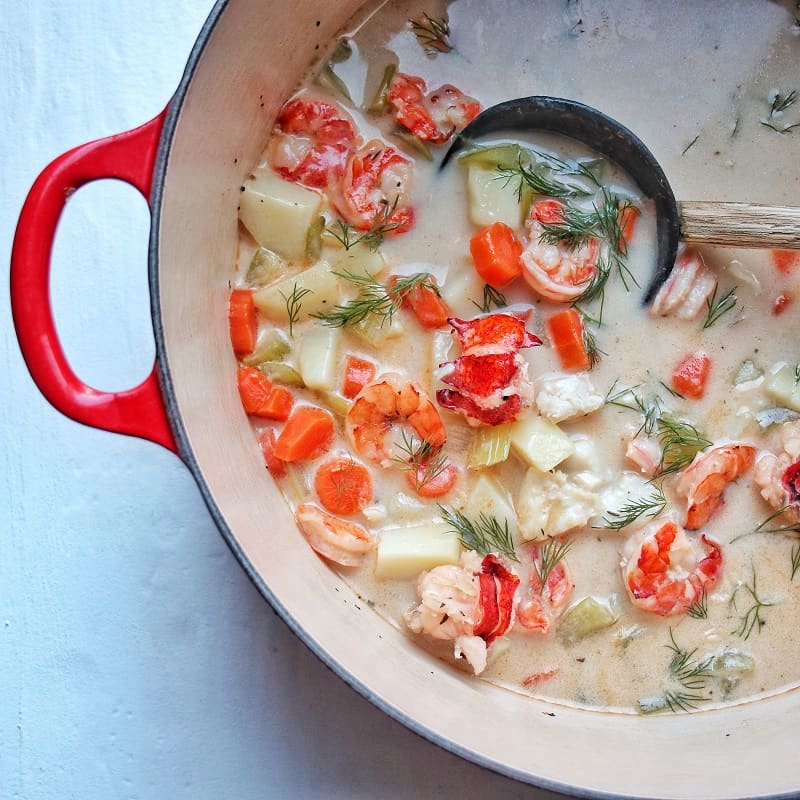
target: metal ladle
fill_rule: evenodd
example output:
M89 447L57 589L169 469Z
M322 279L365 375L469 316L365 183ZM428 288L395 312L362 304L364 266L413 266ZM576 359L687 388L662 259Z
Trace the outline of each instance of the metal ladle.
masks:
M649 303L668 276L674 265L680 239L690 242L732 247L773 249L777 248L800 249L800 208L767 206L748 203L699 202L677 202L664 172L652 153L634 133L620 123L594 108L571 100L544 96L532 96L507 101L485 109L463 129L444 156L439 169L443 169L455 154L469 146L469 142L490 133L544 131L566 135L583 143L616 163L635 181L643 195L654 202L657 228L657 256L654 274L644 296L644 302Z

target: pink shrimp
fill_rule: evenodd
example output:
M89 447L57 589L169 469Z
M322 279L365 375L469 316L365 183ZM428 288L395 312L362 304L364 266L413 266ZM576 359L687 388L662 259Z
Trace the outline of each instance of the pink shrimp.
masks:
M779 434L781 452L777 455L767 451L760 453L754 471L754 481L759 488L761 496L776 510L782 510L787 521L800 521L800 420L782 424Z
M344 220L351 225L361 230L367 230L378 221L387 233L401 233L409 229L414 223L414 210L408 204L412 172L412 163L396 150L374 139L357 151L350 154L344 167L341 185L333 197L333 201Z
M675 490L678 495L687 498L687 509L685 527L689 530L696 530L704 526L723 504L723 492L727 484L744 474L754 464L756 448L745 444L729 444L715 447L697 455L692 463L682 472L675 485Z
M360 565L364 555L375 547L375 541L363 526L337 517L310 503L304 503L298 507L295 518L300 529L313 549L327 559L345 567L354 567Z
M299 98L287 102L279 113L270 146L270 161L275 170L286 179L319 189L325 189L339 181L344 173L346 162L356 142L356 130L350 119L339 109L330 103Z
M624 581L632 603L642 610L664 616L686 612L704 593L713 590L721 575L723 558L720 545L704 534L700 537L706 551L704 556L698 559L693 544L674 520L657 520L643 527L627 541L623 550L621 564Z
M698 316L716 286L716 279L713 273L706 268L699 253L691 249L686 249L678 258L675 265L666 281L659 290L651 306L649 313L654 316L674 316L680 319L691 320Z
M517 619L522 626L530 630L546 633L554 622L561 614L571 598L574 587L565 562L562 558L550 571L543 586L536 568L532 571L527 590L518 603L516 611ZM535 547L532 556L535 566L542 565L541 547Z
M542 200L532 206L526 225L528 243L521 255L524 279L541 297L556 302L571 302L577 299L589 286L597 271L597 260L600 252L598 240L593 238L577 248L571 249L562 243L549 244L541 240L546 224L554 224L563 221L563 203L553 200Z
M393 106L397 122L407 129L419 139L437 144L446 142L454 133L467 125L480 112L480 104L474 99L465 95L454 86L446 84L426 95L427 87L422 78L396 72L391 81L388 92L388 101Z

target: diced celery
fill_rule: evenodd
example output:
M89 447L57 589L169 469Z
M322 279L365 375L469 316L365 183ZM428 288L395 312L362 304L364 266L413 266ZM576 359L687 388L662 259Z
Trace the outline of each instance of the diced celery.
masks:
M397 67L393 62L385 67L383 75L372 102L369 107L369 111L375 113L384 113L389 109L388 95L389 87L396 71Z
M477 165L469 166L467 178L468 199L470 220L474 225L483 226L489 225L497 221L503 222L513 228L520 227L523 215L523 206L514 181L510 181L497 172L494 168Z
M614 624L618 618L618 614L613 611L607 603L598 600L591 596L587 596L567 610L560 623L558 630L559 637L567 644L573 644L594 633Z
M764 385L768 395L785 407L800 412L800 379L796 368L784 363L775 366L767 377Z
M519 530L517 516L509 494L494 477L485 472L480 473L470 488L469 496L462 513L471 519L478 519L482 513L497 519L501 526L507 521L509 531L512 537L517 537Z
M364 342L378 348L385 344L387 340L401 336L404 331L397 314L393 315L391 319L371 313L361 321L351 326L347 329Z
M324 391L320 393L321 399L331 411L339 417L344 418L348 412L352 404L351 402L341 395L332 391Z
M511 438L510 423L496 426L483 426L477 429L474 436L468 459L468 469L474 469L488 467L506 460L509 456L511 444Z
M744 651L734 648L726 648L711 657L708 663L708 668L712 675L721 682L723 692L730 692L740 681L743 676L754 671L756 664L755 659Z
M288 276L269 286L258 290L254 294L254 301L258 308L267 318L283 324L289 324L289 309L293 296L298 301L293 305L296 312L294 322L304 321L314 314L318 314L330 309L338 303L340 295L339 282L326 261L321 261L297 274Z
M316 82L322 87L340 95L349 102L353 102L346 84L334 71L330 64L326 64L320 71L316 78Z
M515 453L527 463L545 472L550 471L567 458L573 454L575 448L568 436L552 422L545 418L532 413L528 418L510 424L511 445Z
M322 248L322 235L325 229L325 220L323 216L318 216L313 220L309 226L306 239L306 259L310 262L315 262L319 259Z
M364 244L356 244L337 257L332 268L334 272L342 274L352 273L353 275L379 277L386 267L386 261L380 251L374 251ZM348 281L346 287L353 290L353 284Z
M251 260L246 277L246 282L252 287L263 287L275 282L285 276L289 270L287 262L279 255L264 247L259 247L255 252Z
M258 364L258 368L271 380L279 384L301 388L305 385L303 379L298 371L284 362L266 361Z
M297 349L297 363L300 374L305 385L312 389L329 391L333 390L337 373L337 358L338 346L341 335L340 329L318 326L304 332Z
M746 360L741 364L734 377L734 384L737 386L756 380L763 376L763 371L757 367L752 360Z
M458 536L444 524L430 524L417 527L386 530L381 533L377 549L375 573L377 578L399 580L413 578L421 572L440 565L458 563L461 548Z
M638 699L637 703L642 714L648 714L655 713L666 710L669 706L667 695L657 695Z
M458 160L460 164L471 167L475 165L493 169L518 169L520 162L527 167L531 162L531 154L519 144L513 143L504 144L486 147L479 147L460 156Z
M253 352L242 359L247 366L254 366L267 361L278 361L284 358L290 351L290 345L285 335L278 328L268 328L262 333L257 342L256 347Z

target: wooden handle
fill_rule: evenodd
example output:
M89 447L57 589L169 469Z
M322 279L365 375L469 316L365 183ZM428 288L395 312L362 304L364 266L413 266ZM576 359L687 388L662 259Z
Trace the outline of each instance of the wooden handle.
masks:
M701 243L732 247L772 249L780 248L800 249L800 208L771 206L746 203L700 202L686 201L678 203L681 220L681 237L688 242Z

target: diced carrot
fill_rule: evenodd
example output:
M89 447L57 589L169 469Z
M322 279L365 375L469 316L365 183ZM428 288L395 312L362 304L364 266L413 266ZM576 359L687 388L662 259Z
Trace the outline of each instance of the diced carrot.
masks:
M587 370L590 365L590 361L585 341L583 324L581 316L573 307L558 312L549 317L546 323L551 343L555 350L563 369L573 371Z
M786 250L772 250L772 256L773 262L778 271L785 275L791 274L795 270L800 268L800 251Z
M777 316L784 312L791 304L793 299L792 296L786 293L782 293L777 296L773 302L772 311L773 316Z
M543 224L558 224L564 222L564 214L565 204L558 200L549 199L551 200L541 200L534 204L534 214L537 220Z
M315 458L328 450L334 438L334 419L330 413L316 406L303 405L296 408L289 417L276 442L275 455L282 460L290 462Z
M291 391L282 386L273 386L271 391L266 401L258 415L266 418L280 421L284 421L289 417L294 401L294 397Z
M429 498L440 497L452 489L459 476L459 469L452 464L448 464L431 478L428 474L426 465L420 465L416 470L412 469L406 472L406 480L409 485L419 496Z
M622 237L626 244L630 243L633 235L639 214L636 208L632 206L624 206L620 212L619 217L619 224Z
M334 514L349 515L360 511L372 501L372 479L368 469L350 458L337 458L322 464L315 474L314 486L320 501L327 510Z
M484 282L495 287L503 287L521 274L522 268L520 257L523 247L511 228L504 223L497 221L479 231L470 239L470 250L476 270Z
M711 361L707 354L701 350L688 355L680 361L673 372L672 379L672 388L684 397L692 399L701 399L704 395L706 386L710 371Z
M272 382L258 369L250 367L239 367L238 372L238 385L241 401L247 414L259 415L259 411L264 407L273 388Z
M230 336L234 352L238 356L246 355L252 353L255 347L257 338L257 314L252 291L245 289L235 289L230 293L229 316Z
M278 458L275 454L275 450L276 438L274 430L270 428L263 431L259 439L259 443L267 468L272 476L276 478L280 478L285 476L287 471L285 462Z
M376 372L376 367L374 363L366 359L352 355L348 355L345 364L345 372L342 390L343 396L348 399L353 399L361 390L365 386L375 378Z
M440 295L438 289L434 278L431 275L425 283L419 283L403 294L401 306L413 312L422 326L427 329L434 329L448 325L448 319L452 314ZM392 276L389 280L387 287L390 294L399 281L399 276Z

